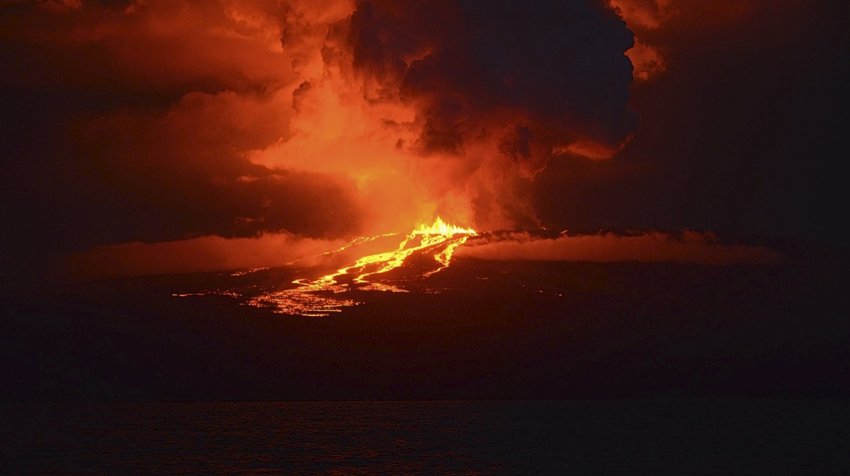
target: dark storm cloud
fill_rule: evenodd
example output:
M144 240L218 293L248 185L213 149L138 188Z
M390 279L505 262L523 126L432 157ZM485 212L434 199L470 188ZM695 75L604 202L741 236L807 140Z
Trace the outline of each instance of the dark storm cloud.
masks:
M374 94L375 101L398 94L403 101L417 104L423 128L418 141L423 152L461 153L465 141L489 134L500 134L517 161L531 159L530 143L540 144L540 154L549 155L552 147L580 140L597 142L614 147L624 141L635 125L635 116L627 105L631 66L623 53L632 46L632 36L618 16L598 2L587 0L529 2L468 0L452 1L375 1L360 1L350 21L348 39L353 49L354 67L380 84Z

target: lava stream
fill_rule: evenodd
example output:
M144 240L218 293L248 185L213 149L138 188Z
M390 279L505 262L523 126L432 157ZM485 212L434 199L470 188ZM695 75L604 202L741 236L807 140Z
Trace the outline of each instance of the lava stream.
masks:
M422 278L430 276L448 267L455 249L465 243L469 237L478 234L472 229L446 224L439 216L431 226L421 225L405 237L396 250L371 255L360 258L352 265L343 268L314 280L299 279L293 282L306 291L316 291L327 290L335 292L341 292L352 286L362 290L376 290L404 292L404 290L390 284L377 282L375 278L401 267L410 256L417 254L431 255L439 267L420 274Z
M421 270L422 266L407 267L414 274L403 277L405 281L432 276L449 266L455 250L473 236L478 235L475 230L447 224L439 216L431 226L422 225L410 232L395 250L361 257L353 264L313 280L301 279L292 282L297 287L256 296L247 302L250 306L275 308L274 312L312 317L321 317L340 312L343 308L361 304L353 299L341 299L332 295L352 290L371 291L408 292L397 285L401 280L396 276L390 278L387 273L400 269L411 257L424 258L422 262L429 263L426 270ZM387 234L373 237L360 238L330 254L348 249L358 244L393 235Z

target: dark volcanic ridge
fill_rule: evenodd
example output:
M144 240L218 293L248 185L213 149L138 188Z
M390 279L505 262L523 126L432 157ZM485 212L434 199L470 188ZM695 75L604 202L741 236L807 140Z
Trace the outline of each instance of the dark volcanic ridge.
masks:
M292 317L241 304L225 293L176 299L173 294L215 290L261 290L300 278L298 268L273 268L243 274L215 273L148 277L77 284L3 301L0 335L4 376L0 397L4 400L182 400L547 398L714 397L849 397L850 328L841 277L846 270L846 258L786 262L778 265L709 266L678 263L597 263L456 259L450 267L402 293L357 291L346 293L363 302L325 319Z

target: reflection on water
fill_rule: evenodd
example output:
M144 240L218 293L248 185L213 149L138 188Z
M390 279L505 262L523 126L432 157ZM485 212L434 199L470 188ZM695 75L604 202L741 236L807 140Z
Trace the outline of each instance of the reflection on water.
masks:
M698 401L486 401L396 402L187 403L41 404L0 405L3 472L7 474L236 474L651 474L655 475L736 474L846 474L850 467L849 409L845 402L760 400Z

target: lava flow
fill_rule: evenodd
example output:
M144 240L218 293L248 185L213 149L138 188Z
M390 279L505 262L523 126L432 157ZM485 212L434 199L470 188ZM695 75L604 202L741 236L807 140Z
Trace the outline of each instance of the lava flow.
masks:
M475 230L448 224L438 217L431 226L421 225L409 233L395 250L371 255L357 259L355 263L313 280L299 279L293 281L295 288L263 294L250 299L246 304L257 307L273 308L276 313L314 317L323 317L340 312L343 308L362 304L354 299L340 298L339 293L354 291L408 292L401 285L417 279L427 278L447 268L450 264L454 251L471 237L478 235ZM394 235L381 235L368 238L360 238L340 249L342 250L361 242ZM405 263L412 265L402 269Z

